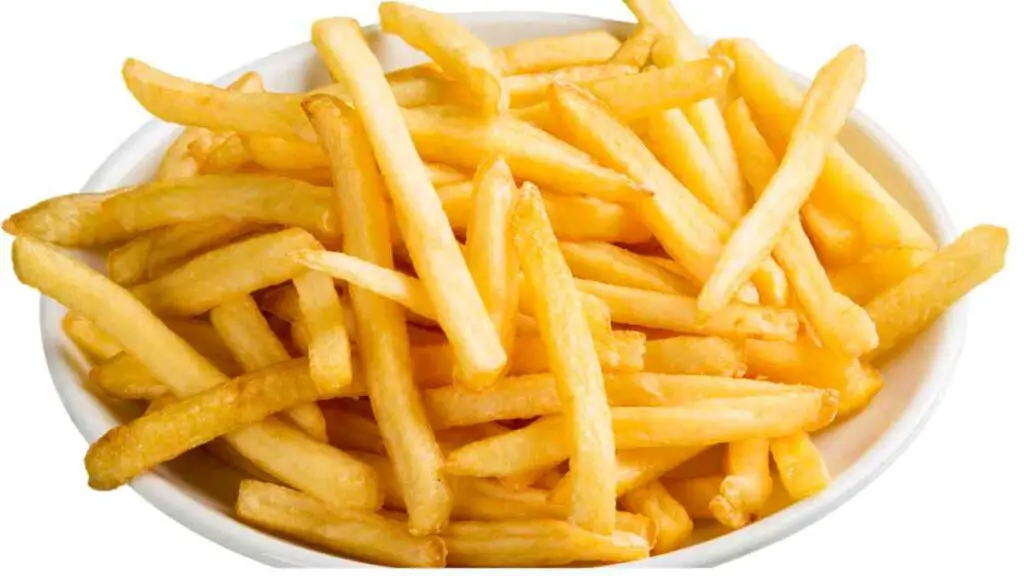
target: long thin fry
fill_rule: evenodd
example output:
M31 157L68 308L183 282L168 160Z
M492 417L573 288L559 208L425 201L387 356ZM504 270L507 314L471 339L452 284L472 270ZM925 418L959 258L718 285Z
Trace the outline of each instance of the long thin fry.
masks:
M536 38L494 49L494 59L505 76L526 73L539 72L573 66L601 63L609 59L620 47L619 39L604 30L589 30L561 36L545 37Z

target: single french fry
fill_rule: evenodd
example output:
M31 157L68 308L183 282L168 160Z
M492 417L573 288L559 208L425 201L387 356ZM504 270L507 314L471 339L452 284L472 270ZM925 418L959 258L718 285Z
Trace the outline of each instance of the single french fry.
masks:
M773 439L771 443L771 454L779 473L780 480L788 494L795 500L800 500L811 496L825 489L831 480L825 461L806 433L800 433Z
M135 233L159 227L222 217L229 214L234 219L263 224L293 226L306 229L323 239L337 238L339 232L334 212L330 209L330 190L285 177L260 175L208 175L143 185L125 193L116 195L103 203L102 210L127 230Z
M210 321L222 340L246 372L262 369L291 359L284 347L270 328L252 297L247 294L242 296L229 300L210 311ZM315 402L297 406L288 410L285 414L288 419L313 438L323 442L327 442L327 433L323 415Z
M673 498L659 481L656 480L629 492L621 498L622 505L629 511L652 519L656 526L656 536L652 550L652 554L663 554L681 548L693 529L693 521L680 503Z
M647 341L644 359L644 370L648 372L672 374L701 374L713 376L735 377L742 376L746 370L746 362L744 346L741 342L710 336L683 336Z
M122 348L115 338L105 332L85 317L73 311L66 313L62 321L62 329L67 337L84 353L91 358L101 361L107 361L122 352Z
M82 193L59 196L42 201L5 219L2 226L4 231L14 236L29 237L58 246L87 248L109 244L130 238L133 234L102 208L106 201L129 189L119 189L103 193Z
M558 194L542 191L545 207L557 238L568 241L594 241L630 244L641 243L650 239L651 234L635 215L625 206L586 196ZM460 183L439 188L438 192L452 228L457 234L465 232L471 213L472 184Z
M611 409L616 445L618 449L697 446L755 438L780 436L811 428L819 421L823 402L830 401L828 395L815 390L763 396L706 399L674 407L621 407ZM553 465L565 460L569 454L569 441L563 430L565 425L561 416L549 416L521 429L465 446L449 454L446 469L452 474L485 477L510 475L545 465Z
M508 109L508 93L503 89L501 74L487 45L451 17L397 2L384 2L379 7L381 28L385 33L396 34L413 47L425 53L438 64L447 76L467 86L485 115L498 114ZM333 72L336 80L343 81L345 76L341 71Z
M350 410L331 405L324 405L322 409L327 427L327 433L331 444L345 450L359 450L383 455L387 454L383 439L379 428L374 420Z
M241 484L235 508L236 514L244 521L272 531L283 533L353 557L391 566L408 567L444 567L446 552L444 543L438 536L411 536L401 523L362 511L330 507L312 497L287 488L247 479Z
M614 202L627 202L646 197L649 193L621 174L600 165L593 158L545 132L517 119L506 116L487 120L470 116L442 115L421 109L404 109L403 114L404 121L420 155L425 159L473 169L486 159L497 156L503 157L516 177L559 192L590 196Z
M123 286L129 286L161 275L199 253L222 245L227 242L256 231L260 228L257 224L225 218L214 218L159 228L145 233L110 251L106 257L107 272L111 279Z
M515 319L519 309L519 266L512 237L511 214L518 193L514 181L506 163L499 158L481 165L474 179L473 209L466 231L466 261L493 323L510 358L515 340Z
M563 256L575 277L604 283L660 292L690 296L696 296L696 290L692 284L684 278L671 273L661 266L657 265L630 251L610 243L594 242L564 242L559 243Z
M680 480L666 481L664 484L667 490L684 508L693 519L714 519L715 517L710 508L711 501L719 495L719 489L725 477L716 475L714 476L704 476Z
M561 36L541 37L494 49L493 54L496 64L503 74L507 76L526 73L540 72L573 66L596 64L606 61L620 48L620 41L605 30L589 30Z
M310 336L308 353L311 377L320 386L326 387L336 384L346 385L352 381L352 363L349 339L346 328L343 310L331 277L321 272L309 271L294 277L293 282L297 290L301 314L301 322L308 331Z
M935 249L935 242L910 213L889 195L873 176L859 164L837 143L829 147L817 192L811 202L819 207L831 205L853 220L871 248L911 247L929 249ZM738 39L718 42L720 52L726 52L736 65L734 79L741 95L760 120L770 121L774 129L769 131L765 125L759 124L770 143L774 136L781 136L778 143L783 147L797 120L803 98L801 91L789 75L755 44L748 40Z
M375 415L405 501L409 502L409 529L415 534L435 533L447 523L452 504L452 495L442 471L443 457L431 429L420 397L413 380L413 369L408 336L401 308L386 299L360 287L350 287L349 293L356 325L355 344ZM306 102L306 109L331 161L335 184L335 199L344 233L344 250L353 256L386 268L393 266L388 216L384 184L376 167L370 141L357 116L328 99L319 98Z
M270 170L305 170L322 168L328 166L328 160L322 148L319 144L282 138L256 135L245 135L243 139L243 143L252 161L261 166Z
M749 375L792 384L804 384L824 389L835 389L839 395L838 417L845 417L865 407L884 385L881 375L867 363L834 351L822 348L804 338L795 342L770 342L752 339L744 342Z
M725 460L725 469L726 475L719 488L719 494L712 499L708 507L718 521L729 528L736 529L743 527L752 521L771 495L772 485L769 458L769 441L765 439L751 439L728 444Z
M638 66L627 64L608 63L583 66L566 67L547 72L525 74L506 77L502 82L509 94L511 107L523 107L541 102L545 99L547 90L550 85L557 82L578 83L583 83L637 73Z
M860 305L866 305L871 299L887 290L905 278L933 255L935 251L913 248L891 248L872 251L855 262L828 270L828 277L835 291L841 293Z
M686 62L660 68L650 68L639 74L613 77L581 83L583 87L599 99L622 121L629 122L650 116L660 111L671 109L694 102L698 102L714 96L723 91L732 72L732 63L725 58L706 58L692 62Z
M577 288L602 299L611 308L613 322L636 326L669 330L678 332L734 338L760 338L770 340L792 340L796 338L798 326L797 314L791 310L770 308L738 303L730 304L703 323L698 320L697 301L690 297L629 288L585 280L576 280Z
M615 449L603 375L591 331L588 327L570 271L561 254L538 190L530 184L525 184L515 207L512 228L516 253L533 299L541 337L556 385L557 395L566 415L564 433L570 440L570 464L575 471L572 504L572 519L576 524L599 534L609 534L613 531L615 506L614 481L609 475L614 466Z
M855 357L862 355L877 345L878 337L874 326L864 310L832 288L831 283L798 219L794 217L784 231L773 252L777 261L781 263L791 281L794 293L816 333L828 347ZM758 132L744 101L740 99L734 102L726 113L726 121L736 147L744 175L758 196L779 168L769 148Z
M291 259L288 254L297 250L319 248L319 244L313 236L301 229L288 229L281 232L266 234L213 250L162 276L133 288L133 293L156 313L181 316L192 316L200 314L234 297L289 280L304 272L305 268Z
M955 242L943 247L896 285L872 299L865 308L878 329L879 345L871 353L872 357L879 356L901 345L921 331L959 299L1002 269L1009 240L1007 229L989 225L981 225L964 232Z
M428 178L414 147L410 132L388 88L379 64L367 45L356 22L348 19L319 20L313 27L314 44L335 74L344 79L364 127L394 204L400 229L416 269L438 313L439 322L451 341L459 362L460 373L471 386L475 381L489 382L503 368L507 358L449 226L440 201Z
M656 29L650 26L641 25L637 26L633 33L627 38L609 60L610 63L631 65L640 68L648 63L653 45L658 38L658 33Z
M649 554L650 543L642 537L629 532L616 531L608 535L601 535L560 520L509 520L490 522L464 521L451 523L441 534L448 551L448 564L452 566L481 567L507 567L554 566L582 562L625 562L646 558Z
M865 59L863 50L856 46L851 46L841 52L821 69L807 95L789 145L779 167L752 208L742 219L723 250L714 272L708 279L698 300L699 309L705 314L712 314L728 303L742 284L775 247L807 199L821 172L829 146L833 143L854 105L865 77Z

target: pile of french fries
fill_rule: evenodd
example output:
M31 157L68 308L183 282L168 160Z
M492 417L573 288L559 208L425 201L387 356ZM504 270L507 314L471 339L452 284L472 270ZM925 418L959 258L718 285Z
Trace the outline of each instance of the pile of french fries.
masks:
M206 448L246 473L237 495L237 516L247 523L357 559L393 566L538 566L627 562L691 545L695 524L735 529L826 488L831 476L810 435L864 409L884 384L876 368L960 298L1002 268L1008 237L1001 227L978 226L943 248L836 140L865 80L865 54L853 45L825 64L804 92L751 40L721 40L708 49L697 41L667 0L627 0L640 24L622 41L600 30L491 48L450 17L399 3L380 4L381 28L429 56L429 63L384 74L355 20L334 17L314 23L311 38L335 83L304 94L267 93L253 72L223 89L178 78L131 59L124 66L124 81L140 103L157 117L186 127L168 149L152 181L125 189L54 197L6 219L18 278L66 306L65 332L95 363L86 385L102 396L146 402L145 414L104 434L84 459L91 487L111 490L192 449ZM60 248L107 250L105 277Z

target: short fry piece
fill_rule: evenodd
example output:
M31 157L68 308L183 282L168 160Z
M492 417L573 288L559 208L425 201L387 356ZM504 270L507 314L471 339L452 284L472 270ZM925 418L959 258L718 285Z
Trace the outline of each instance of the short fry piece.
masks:
M409 567L443 567L445 563L445 545L439 537L419 537L410 535L403 524L367 512L330 507L312 497L287 488L247 479L240 486L235 512L242 520L266 529L287 534L353 557L392 566Z
M74 312L67 312L62 321L62 328L64 332L79 349L88 356L97 360L106 361L121 353L122 347L113 337L106 333L86 318Z
M752 521L771 495L772 483L769 460L769 441L764 439L751 439L728 444L725 460L725 469L726 475L719 488L719 495L713 497L708 507L717 520L729 528L738 529Z
M353 373L350 347L342 307L331 277L321 272L311 271L294 277L293 282L296 287L302 316L301 322L309 333L309 357L311 378L321 387L346 386L352 381Z
M778 470L782 484L792 498L799 500L809 497L826 488L831 480L826 463L806 433L803 432L771 440L771 454Z
M681 548L693 529L693 521L680 503L673 498L659 481L656 480L624 495L621 499L623 507L629 511L652 519L656 526L656 537L652 553L663 554Z
M871 300L865 308L878 330L879 344L871 356L879 356L897 347L921 331L955 302L1002 269L1009 240L1008 233L1004 228L982 224L962 234L956 241L940 249L929 259L899 283Z
M722 338L710 336L684 336L658 340L648 340L644 360L644 369L649 372L673 374L703 374L712 376L738 377L746 372L746 363L744 347L742 343Z

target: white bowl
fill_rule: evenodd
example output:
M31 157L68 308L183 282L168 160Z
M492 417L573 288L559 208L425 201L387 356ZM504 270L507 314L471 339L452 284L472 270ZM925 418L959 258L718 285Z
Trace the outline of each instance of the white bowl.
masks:
M635 563L644 566L678 567L715 565L763 547L804 528L844 503L887 468L919 432L936 406L958 359L965 333L966 309L961 303L950 310L908 349L884 367L886 386L867 410L815 438L835 478L829 489L740 530L675 552ZM237 521L231 514L238 476L234 470L198 450L133 481L131 485L143 498L181 524L225 547L269 565L285 567L339 567L362 565L261 532ZM954 231L950 218L933 188L917 166L884 131L862 114L855 113L841 136L843 144L943 244L953 239ZM59 329L64 307L44 297L41 306L43 345L53 381L69 415L89 443L137 411L135 407L101 401L83 386L87 363ZM623 38L634 25L582 16L526 12L455 15L490 45L502 45L534 37L565 34L588 29L605 29ZM145 181L152 175L164 149L176 133L176 127L156 120L149 122L122 144L87 181L84 191L105 190ZM327 76L311 44L305 43L262 58L217 80L222 87L246 70L258 71L271 91L301 91L327 82ZM393 37L382 37L374 26L368 29L369 43L387 70L417 63L424 58Z

